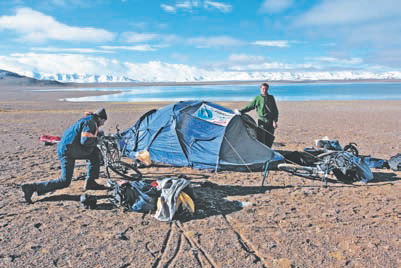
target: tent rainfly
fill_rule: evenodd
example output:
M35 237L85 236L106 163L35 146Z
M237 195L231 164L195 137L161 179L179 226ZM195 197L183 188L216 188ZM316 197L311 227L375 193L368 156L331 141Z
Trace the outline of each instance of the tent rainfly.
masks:
M274 156L274 151L257 140L256 135L257 126L252 118L247 115L235 115L232 110L210 102L202 101L182 101L156 110L152 110L143 115L132 127L121 133L120 145L122 146L124 155L131 158L135 158L137 152L144 150L149 151L152 161L177 166L187 166L199 169L205 169L219 171L224 170L249 171L263 170L265 166Z

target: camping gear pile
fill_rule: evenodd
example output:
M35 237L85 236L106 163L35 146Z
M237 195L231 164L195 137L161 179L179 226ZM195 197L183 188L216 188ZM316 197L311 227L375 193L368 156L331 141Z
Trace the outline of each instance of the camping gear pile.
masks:
M151 212L155 212L154 217L160 221L172 221L178 211L182 217L184 214L192 216L195 212L194 193L190 181L184 178L173 178L165 178L149 183L142 181L124 181L120 184L112 180L108 180L108 185L112 190L111 202L115 204L116 206L121 207L129 211L146 213Z
M374 177L369 165L364 157L360 156L355 143L350 143L344 147L341 146L338 140L331 140L326 137L315 141L315 146L305 148L303 152L293 151L277 151L282 155L285 160L283 160L278 163L271 163L270 166L283 167L287 167L279 164L281 163L289 163L307 167L316 167L318 172L323 173L323 180L327 183L326 178L328 174L332 174L340 181L347 183L351 183L355 181L359 181L366 182L372 180ZM304 177L313 177L315 174L309 174ZM293 174L300 176L296 170ZM300 171L304 169L299 168Z

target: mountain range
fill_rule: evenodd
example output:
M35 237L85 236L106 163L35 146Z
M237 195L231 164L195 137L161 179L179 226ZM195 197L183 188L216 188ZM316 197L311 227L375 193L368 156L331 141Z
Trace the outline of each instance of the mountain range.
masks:
M0 69L0 85L11 86L44 86L42 85L60 86L64 84L60 82L52 80L40 80L22 75L12 72Z
M0 70L0 84L11 84L28 86L31 85L52 85L64 83L114 83L137 82L205 82L228 81L283 81L292 82L318 81L323 80L328 81L345 80L349 81L368 80L388 80L401 79L401 72L397 71L376 73L367 71L308 72L257 72L235 71L210 71L199 69L193 70L184 70L181 72L178 70L162 72L152 72L152 70L146 71L142 70L141 74L119 75L92 74L86 73L42 73L29 71L18 74L10 71Z

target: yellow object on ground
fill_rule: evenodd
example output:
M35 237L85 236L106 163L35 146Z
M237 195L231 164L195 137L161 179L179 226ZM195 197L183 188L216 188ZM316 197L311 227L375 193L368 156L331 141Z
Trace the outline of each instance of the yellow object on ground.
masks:
M145 150L141 151L140 151L136 153L136 158L140 161L146 166L152 165L151 164L151 160L149 151Z
M192 199L189 195L184 192L181 192L177 199L177 209L181 204L184 210L185 209L192 213L192 215L195 211L195 205Z

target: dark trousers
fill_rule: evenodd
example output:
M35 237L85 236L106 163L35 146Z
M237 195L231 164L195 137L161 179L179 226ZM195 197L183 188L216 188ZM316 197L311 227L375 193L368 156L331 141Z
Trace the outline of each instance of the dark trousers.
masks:
M262 143L271 148L273 144L274 138L274 132L275 130L272 122L266 122L259 120L258 119L258 124L257 139Z
M38 195L41 195L56 190L65 188L69 186L72 180L75 164L76 159L62 154L58 156L61 164L61 177L57 179L47 181L38 183L36 183L36 187ZM99 150L96 147L92 154L86 158L84 158L88 160L86 181L93 181L99 177L100 163L101 158Z

